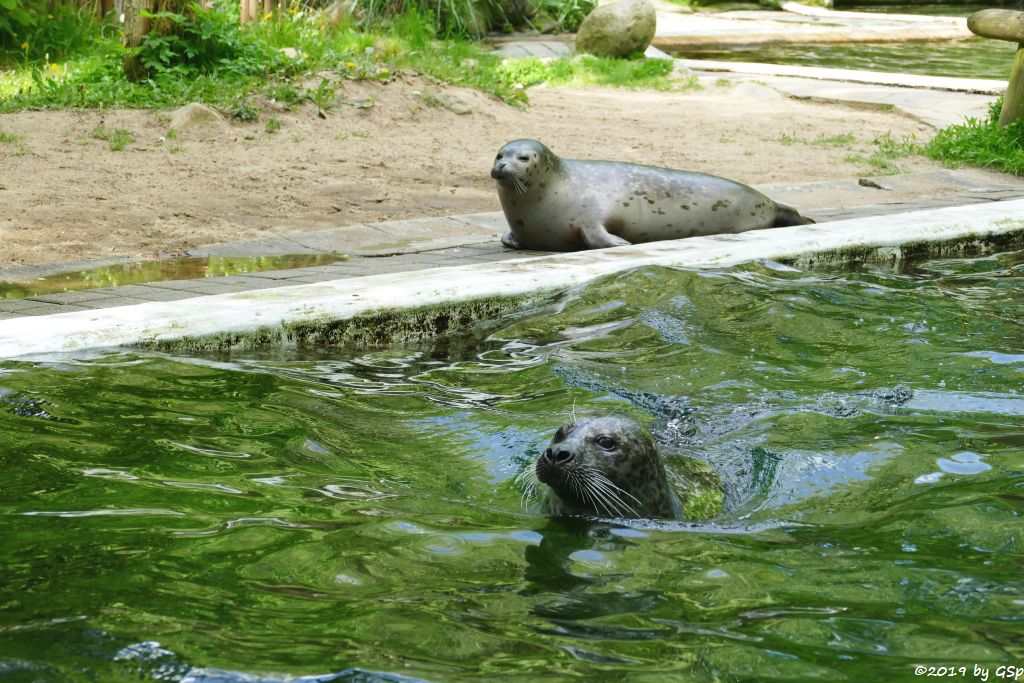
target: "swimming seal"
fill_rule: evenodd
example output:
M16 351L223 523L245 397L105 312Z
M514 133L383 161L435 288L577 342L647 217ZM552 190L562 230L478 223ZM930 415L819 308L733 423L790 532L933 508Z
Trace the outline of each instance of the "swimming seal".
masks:
M663 462L650 432L634 420L616 416L578 419L559 428L549 446L537 460L534 470L537 479L548 487L542 498L541 511L553 515L587 515L635 518L679 518L683 515L680 500L672 488Z
M550 251L573 251L655 241L812 223L791 207L779 204L749 186L717 176L628 163L562 159L536 140L515 140L504 145L499 151L490 174L497 181L498 196L510 228L501 239L508 247Z

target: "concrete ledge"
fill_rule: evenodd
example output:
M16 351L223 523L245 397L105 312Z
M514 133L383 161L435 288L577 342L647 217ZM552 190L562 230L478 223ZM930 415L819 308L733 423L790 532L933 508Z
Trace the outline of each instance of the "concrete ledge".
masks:
M970 79L831 68L788 65L694 59L679 59L678 62L691 69L701 71L738 73L750 75L791 77L820 80L958 92L991 95L1002 95L1006 89L1006 82L992 79Z
M428 315L414 314L419 337L451 328L474 318L457 313L466 302L485 302L480 314L487 315L604 275L644 266L722 267L756 259L779 259L800 264L838 263L877 256L894 261L909 253L923 256L967 252L982 245L1007 248L1024 242L1024 199L893 215L598 250L372 276L185 299L31 317L0 320L0 358L137 344L204 349L213 349L336 340L357 341L351 333L317 338L317 330L338 329L339 321L391 314L389 320L404 313L432 310ZM385 338L377 327L371 327L376 342L395 341L394 334Z
M837 19L849 19L857 21L864 21L870 19L889 21L905 22L913 24L940 24L967 27L967 21L964 17L911 14L881 13L835 10L790 1L780 3L780 10L807 16Z

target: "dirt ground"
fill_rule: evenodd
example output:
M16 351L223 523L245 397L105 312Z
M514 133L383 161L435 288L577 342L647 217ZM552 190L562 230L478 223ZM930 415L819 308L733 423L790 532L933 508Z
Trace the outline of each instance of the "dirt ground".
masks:
M232 121L212 138L189 133L168 138L169 113L131 110L28 112L0 116L0 189L0 267L182 252L196 246L289 231L319 229L383 220L501 210L488 172L496 150L507 140L526 137L540 139L562 157L627 161L713 173L752 184L856 177L875 173L863 162L848 157L873 155L877 135L931 137L930 128L899 114L787 99L759 86L719 87L680 93L637 92L611 89L532 89L530 109L522 111L473 90L440 88L415 78L388 83L346 83L342 103L321 118L310 103L289 109L270 103L257 122ZM108 130L128 129L135 140L119 152L92 134L100 123ZM918 156L896 161L905 172L938 167ZM458 115L437 101L452 96L471 109ZM856 142L836 145L823 140L850 134ZM266 131L272 116L282 124L277 132Z

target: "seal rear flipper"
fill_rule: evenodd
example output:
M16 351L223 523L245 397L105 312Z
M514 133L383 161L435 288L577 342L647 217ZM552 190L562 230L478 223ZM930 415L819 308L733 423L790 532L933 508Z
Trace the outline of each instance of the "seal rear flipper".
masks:
M585 248L592 249L631 245L630 242L620 237L610 234L602 224L597 226L587 227L582 229L580 235Z
M510 229L508 230L501 236L501 242L506 246L515 249L522 249L522 246Z
M794 208L783 204L776 204L776 212L775 221L771 227L784 227L809 224L814 224L816 221L803 216Z

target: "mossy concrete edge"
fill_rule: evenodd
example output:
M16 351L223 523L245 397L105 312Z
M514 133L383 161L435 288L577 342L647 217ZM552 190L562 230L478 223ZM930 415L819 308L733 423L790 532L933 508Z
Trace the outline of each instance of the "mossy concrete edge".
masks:
M541 296L611 274L640 267L659 266L700 268L726 267L753 260L768 259L809 267L865 260L886 261L1004 249L1024 244L1024 198L908 213L561 254L360 277L186 299L0 320L0 359L118 346L141 345L180 350L262 348L276 344L317 345L414 341L534 302Z
M373 311L345 319L321 318L280 324L242 332L229 331L200 337L187 336L175 339L143 340L132 346L182 354L193 354L241 350L314 349L338 347L367 347L421 343L446 334L462 331L479 322L490 320L544 300L544 291L522 298L495 297L432 305L410 309L392 308Z

